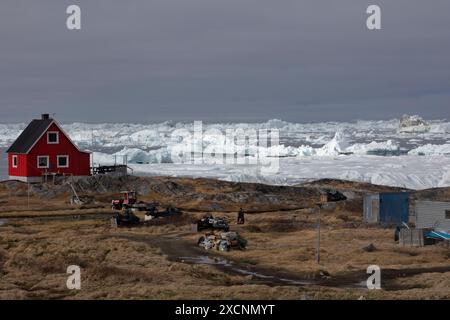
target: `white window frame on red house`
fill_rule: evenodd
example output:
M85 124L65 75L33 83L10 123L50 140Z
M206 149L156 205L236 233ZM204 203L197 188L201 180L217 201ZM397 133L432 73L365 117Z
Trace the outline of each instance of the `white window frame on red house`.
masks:
M13 155L12 158L12 167L14 168L18 168L18 155Z
M42 169L46 169L50 168L50 163L49 159L50 160L48 155L43 155L41 156L37 156L37 168ZM45 166L40 166L39 162L40 158L46 158L47 162L47 165Z
M70 164L69 166L69 155L58 155L57 158L57 168L69 168ZM61 166L59 163L59 159L62 158L66 158L66 164L65 166Z
M59 144L59 132L57 131L48 131L47 134L47 144ZM51 142L50 139L50 134L56 134L56 142Z

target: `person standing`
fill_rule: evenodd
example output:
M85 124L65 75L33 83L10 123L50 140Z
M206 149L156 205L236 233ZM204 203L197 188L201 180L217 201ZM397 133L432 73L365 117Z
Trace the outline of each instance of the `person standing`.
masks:
M237 223L238 224L244 224L245 222L245 216L244 212L242 208L241 207L238 214Z

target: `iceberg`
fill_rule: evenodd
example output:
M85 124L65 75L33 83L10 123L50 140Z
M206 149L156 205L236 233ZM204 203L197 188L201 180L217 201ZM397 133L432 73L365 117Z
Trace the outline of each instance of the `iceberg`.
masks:
M367 144L360 144L362 143L351 145L345 150L354 154L365 155L363 154L384 155L397 155L400 153L400 149L399 145L395 143L391 140L388 140L384 142L379 142L373 141Z
M338 130L332 140L327 143L321 148L316 151L317 155L322 156L334 156L346 153L348 148L349 148L349 144L346 138L345 137L343 132L339 131Z
M363 120L352 122L295 123L277 119L259 123L203 123L203 140L193 141L192 136L173 140L172 136L176 129L192 132L195 124L169 121L158 123L101 123L97 124L79 123L62 124L64 129L75 143L81 147L93 151L93 164L109 165L122 162L125 155L129 166L133 168L135 173L143 175L156 175L206 177L234 181L259 182L271 184L290 185L316 179L327 178L345 179L417 189L435 187L450 186L450 123L445 120L424 120L418 116L407 116L402 119L380 120L375 121ZM259 145L246 146L234 145L234 153L240 153L249 159L257 156L272 160L278 156L280 167L278 174L262 174L254 164L220 165L208 160L198 164L177 162L172 160L172 153L180 146L189 151L193 146L207 154L226 152L222 135L214 132L224 132L228 129L234 130L241 129L246 130L275 129L279 131L280 139L279 144L266 147ZM20 124L0 124L0 148L7 148L20 134L26 125ZM3 168L7 167L6 155L2 152ZM6 170L2 171L2 177L6 178Z
M444 144L440 145L432 144L427 144L418 147L409 151L408 154L411 155L434 156L432 155L450 155L450 144Z

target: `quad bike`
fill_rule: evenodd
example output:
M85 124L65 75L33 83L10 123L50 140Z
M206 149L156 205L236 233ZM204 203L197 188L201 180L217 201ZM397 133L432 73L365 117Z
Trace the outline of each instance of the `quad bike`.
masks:
M219 230L227 232L229 231L229 224L226 218L214 218L211 214L210 216L206 216L201 219L197 221L197 229L198 231L207 230Z
M140 224L140 220L130 209L126 209L123 213L121 212L116 213L111 219L111 225L114 227L128 227L138 225Z
M172 206L167 207L166 210L162 211L158 211L156 207L153 206L153 207L148 210L146 210L145 215L145 221L152 220L152 219L170 217L177 216L182 214L182 212L180 209L172 207Z

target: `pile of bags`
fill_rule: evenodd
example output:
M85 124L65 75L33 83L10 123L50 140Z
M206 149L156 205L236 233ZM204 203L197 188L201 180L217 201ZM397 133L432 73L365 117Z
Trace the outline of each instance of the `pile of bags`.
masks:
M243 238L236 232L225 232L219 234L212 232L213 233L208 233L203 236L199 238L198 243L199 246L207 250L214 249L221 251L228 251L233 248L241 250L245 249L248 241Z

